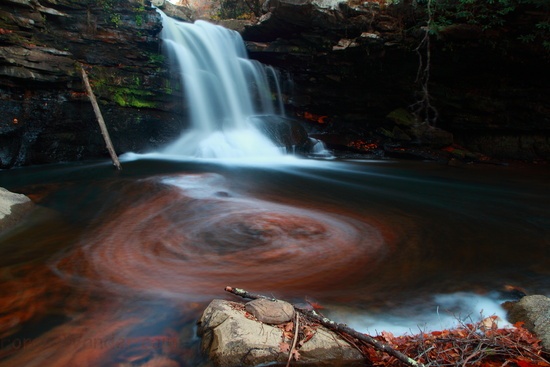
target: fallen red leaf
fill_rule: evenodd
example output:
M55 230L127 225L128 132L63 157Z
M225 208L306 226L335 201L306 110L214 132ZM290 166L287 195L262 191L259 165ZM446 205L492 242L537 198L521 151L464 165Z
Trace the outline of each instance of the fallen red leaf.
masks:
M284 353L288 353L290 350L290 344L289 344L285 342L280 342L279 344L279 348L280 352Z

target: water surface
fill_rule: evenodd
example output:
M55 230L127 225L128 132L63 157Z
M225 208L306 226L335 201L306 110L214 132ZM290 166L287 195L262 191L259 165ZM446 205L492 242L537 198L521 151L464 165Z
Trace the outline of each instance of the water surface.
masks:
M240 162L197 160L183 161L145 157L123 161L123 170L117 173L107 161L64 164L0 171L0 184L10 190L27 194L39 205L20 226L0 235L0 366L111 366L117 363L142 363L162 354L185 366L207 365L198 352L198 340L194 334L194 322L212 298L235 299L222 290L229 285L298 302L313 300L324 305L326 315L372 335L386 329L400 334L447 327L457 320L497 314L505 317L498 304L510 295L500 292L506 284L524 288L529 293L550 295L549 256L550 229L548 171L543 168L515 168L484 165L459 168L423 162L375 161L320 161L291 158L274 163L268 161Z

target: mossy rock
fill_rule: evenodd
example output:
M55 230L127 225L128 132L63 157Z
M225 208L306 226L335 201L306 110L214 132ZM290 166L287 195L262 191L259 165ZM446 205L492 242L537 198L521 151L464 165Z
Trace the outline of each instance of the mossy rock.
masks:
M409 127L414 125L417 121L416 117L406 110L402 108L398 108L398 109L391 111L386 117L390 119L399 125Z

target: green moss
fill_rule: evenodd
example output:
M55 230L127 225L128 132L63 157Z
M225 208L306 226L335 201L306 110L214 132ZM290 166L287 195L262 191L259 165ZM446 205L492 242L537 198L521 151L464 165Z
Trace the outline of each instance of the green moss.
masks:
M417 121L417 120L413 114L402 108L400 108L390 112L386 117L392 120L396 123L396 124L404 126L410 126L414 125Z
M516 18L522 13L531 12L535 14L540 13L541 18L533 17L536 21L529 24L522 24L518 29L521 33L516 36L518 40L524 43L540 44L546 51L550 51L550 44L548 40L550 33L550 19L548 15L550 8L550 2L545 0L431 0L433 20L429 25L431 33L437 35L442 31L455 24L473 24L478 26L482 31L503 29L509 31L509 27ZM417 0L419 4L431 3L425 0ZM483 40L491 45L492 40Z
M146 108L154 108L158 105L154 101L150 101L147 97L152 96L154 93L134 88L118 87L109 87L110 92L112 92L112 97L114 102L123 107Z
M172 82L168 79L165 80L165 85L163 89L163 92L167 94L171 94L173 93L173 89L171 83Z
M144 86L144 78L143 74L136 72L129 73L119 67L115 68L98 66L96 65L88 73L94 93L103 100L113 102L122 107L143 108L158 108L158 102L153 99L156 93Z
M136 14L135 15L135 22L137 26L139 26L143 25L144 21L144 19L143 15L145 12L145 8L143 4L139 4L139 5L133 8L133 10Z
M156 53L148 53L149 62L158 66L160 66L164 64L165 63L165 59L164 55Z

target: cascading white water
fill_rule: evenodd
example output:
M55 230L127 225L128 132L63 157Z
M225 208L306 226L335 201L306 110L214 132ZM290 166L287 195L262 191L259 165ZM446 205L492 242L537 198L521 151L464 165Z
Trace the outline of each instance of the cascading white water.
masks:
M224 158L270 156L278 156L283 154L274 143L253 127L249 121L250 116L283 113L279 87L275 71L256 61L248 59L244 43L239 33L204 21L197 21L193 24L175 21L159 11L163 19L163 30L161 35L170 58L180 72L192 127L163 151L168 154L210 158ZM270 78L275 85L271 89Z

